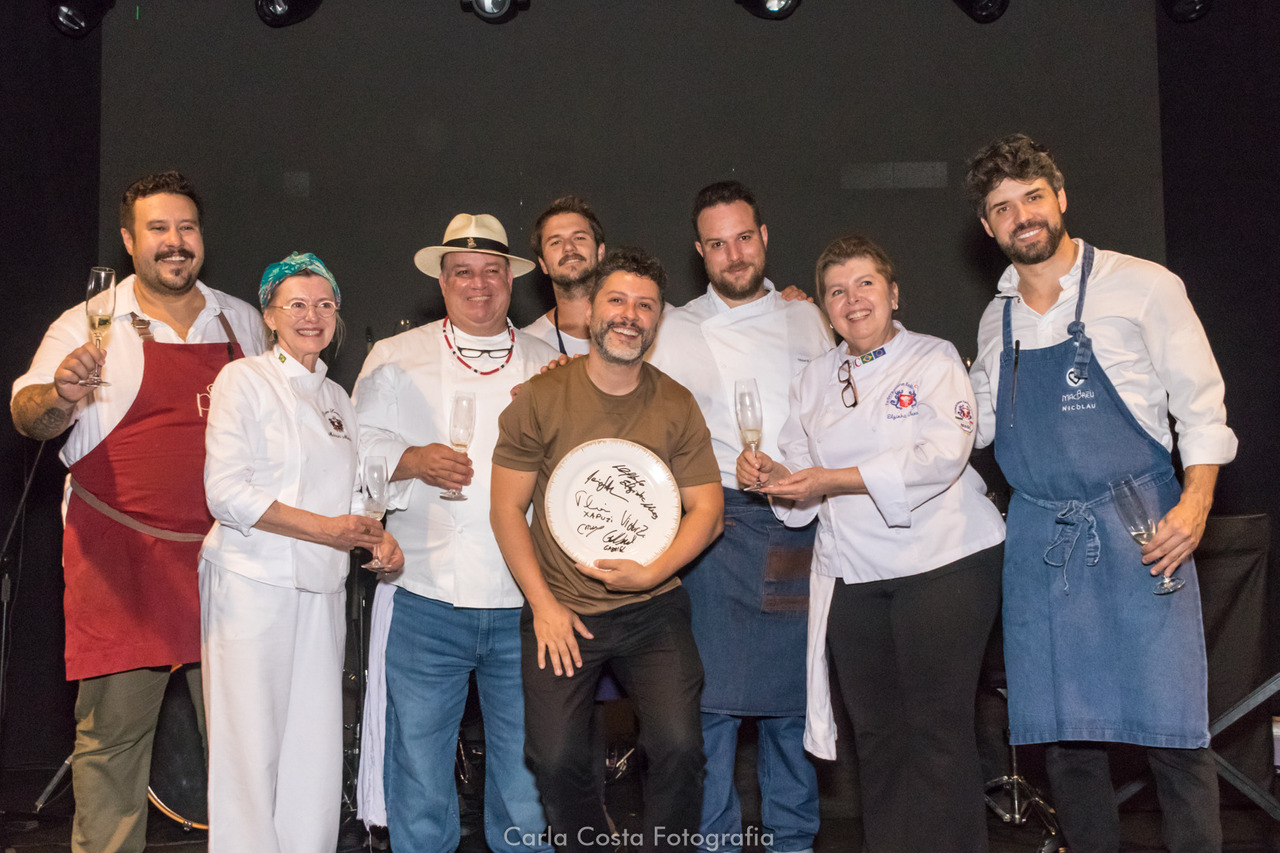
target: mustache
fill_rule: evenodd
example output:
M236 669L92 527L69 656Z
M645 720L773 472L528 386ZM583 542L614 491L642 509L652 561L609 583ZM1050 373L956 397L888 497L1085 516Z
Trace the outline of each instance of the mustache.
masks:
M1039 228L1049 231L1048 220L1040 219L1042 220L1031 220L1017 224L1014 229L1014 233L1018 234L1028 230Z
M194 254L190 251L182 248L158 251L155 256L156 261L177 255L187 260L194 259Z

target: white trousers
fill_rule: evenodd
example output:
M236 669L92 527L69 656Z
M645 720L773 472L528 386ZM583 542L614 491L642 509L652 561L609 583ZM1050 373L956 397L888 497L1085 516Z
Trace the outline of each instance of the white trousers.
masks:
M392 616L395 586L384 581L376 585L371 615L368 659L360 751L360 762L357 783L357 814L367 826L387 826L386 804L384 794L384 765L386 718L386 696L385 663L387 642Z
M339 832L342 772L342 710L341 687L345 634L345 591L322 594L260 583L201 561L200 588L204 693L209 741L209 853L334 853Z

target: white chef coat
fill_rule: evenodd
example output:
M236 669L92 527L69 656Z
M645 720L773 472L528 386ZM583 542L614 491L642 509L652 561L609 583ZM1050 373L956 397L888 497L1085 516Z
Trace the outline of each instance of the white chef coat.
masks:
M194 344L222 342L228 340L216 315L225 313L245 356L253 356L265 351L264 325L258 311L246 302L210 288L197 280L196 286L205 297L205 305L192 325L185 341L168 325L145 314L139 306L134 291L136 276L132 275L117 284L115 318L103 342L107 355L102 377L112 385L100 387L77 403L72 424L59 456L68 467L89 453L125 416L137 395L143 375L143 341L130 326L130 312L151 321L150 329L156 342L167 344ZM85 304L81 303L65 312L49 327L26 373L13 383L12 394L30 385L51 383L58 366L68 354L89 341Z
M389 489L389 512L385 524L399 542L405 557L405 569L395 583L418 595L466 608L510 608L523 606L523 598L502 557L489 523L492 453L498 437L498 416L509 403L511 389L535 374L560 353L530 335L516 331L512 360L500 371L483 377L464 366L446 344L441 320L377 342L367 358L353 393L361 425L360 443L363 456L384 456L393 473L406 448L438 443L449 445L449 416L453 393L464 389L476 395L476 432L467 452L476 474L465 490L467 501L441 501L442 490L416 479L393 482ZM496 337L475 338L448 326L456 348L499 349L512 345L507 331ZM496 367L501 361L485 357L472 362L483 371Z
M744 448L737 424L734 392L736 379L757 379L764 419L760 450L774 458L778 458L778 434L788 410L788 390L792 380L803 368L833 347L833 336L819 308L806 301L784 301L767 279L765 296L732 308L708 285L706 293L683 306L664 312L659 334L647 360L691 391L707 423L724 488L737 488L736 461Z
M1179 450L1183 465L1226 464L1236 456L1237 439L1226 423L1223 380L1202 326L1190 302L1181 279L1158 264L1119 253L1096 249L1082 316L1096 359L1141 427L1169 451L1174 445L1167 418L1172 415L1177 425ZM1004 302L1013 298L1011 313L1012 334L1024 351L1052 346L1069 338L1068 325L1074 321L1083 253L1078 247L1075 265L1059 280L1063 290L1054 306L1041 316L1027 306L1018 294L1019 275L1011 264L998 283L998 295L984 311L978 334L978 356L970 371L978 414L977 447L993 442L996 428L994 413L998 388Z
M856 583L907 576L932 570L1003 541L1004 525L997 508L985 497L986 485L968 463L975 429L972 391L956 350L948 341L907 331L896 321L897 333L877 359L851 367L859 403L852 409L843 405L837 371L850 354L846 342L809 365L792 383L790 413L779 437L781 460L793 473L808 467L840 468L858 466L869 494L834 496L791 507L775 504L775 513L789 526L801 526L819 517L812 568L808 630L806 748L818 757L835 758L835 727L832 719L825 647L828 610L836 579Z
M313 374L277 345L270 353L229 363L219 374L213 386L206 436L205 497L215 522L202 547L201 558L227 570L266 584L326 593L342 590L348 568L348 551L254 528L273 501L328 517L350 513L357 477L358 428L355 410L345 390L326 377L327 367L319 360Z
M571 357L589 354L589 340L575 337L561 330L558 339L556 325L544 314L520 330L543 341L559 353L559 343L561 339L567 355Z

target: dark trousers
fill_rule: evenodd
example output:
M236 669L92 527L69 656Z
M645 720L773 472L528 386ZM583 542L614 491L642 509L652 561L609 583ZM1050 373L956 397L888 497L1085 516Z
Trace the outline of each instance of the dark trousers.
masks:
M1053 801L1064 837L1073 853L1117 853L1120 845L1119 819L1106 744L1091 742L1059 742L1047 746L1046 763ZM1222 844L1216 769L1207 749L1182 749L1147 747L1147 759L1156 781L1156 789L1161 809L1164 840L1170 853L1220 853Z
M643 838L626 838L627 846L662 851L692 850L701 815L704 763L699 706L704 673L690 627L689 599L682 587L654 598L581 619L595 639L577 638L584 665L571 676L556 676L550 665L539 670L531 610L526 604L521 617L522 666L525 706L525 754L534 773L557 848L569 851L600 851L610 832L597 785L590 728L597 684L606 661L633 702L639 722L638 745L645 758Z
M830 608L827 634L828 656L852 722L859 769L865 841L867 853L918 853L929 849L952 853L979 853L987 850L986 818L974 720L975 697L981 659L999 606L1003 547L995 546L931 571L908 577L855 584L837 583Z

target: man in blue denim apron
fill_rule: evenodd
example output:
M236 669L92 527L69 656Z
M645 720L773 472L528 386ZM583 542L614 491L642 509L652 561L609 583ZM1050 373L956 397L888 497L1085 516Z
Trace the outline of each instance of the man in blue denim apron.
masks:
M1208 753L1207 676L1199 593L1192 553L1204 530L1219 466L1234 458L1236 439L1226 424L1221 375L1180 280L1158 265L1070 240L1063 220L1067 201L1060 172L1044 149L1020 133L994 142L972 160L965 186L984 227L1012 262L982 320L973 380L979 411L979 444L995 442L996 457L1014 492L1009 508L1004 577L1004 632L1013 743L1045 743L1050 783L1067 843L1074 853L1115 853L1119 847L1119 825L1106 748L1109 741L1145 745L1163 812L1164 839L1172 853L1203 853L1221 850L1215 768ZM1134 541L1118 513L1108 484L1130 475L1159 523L1144 546ZM1177 424L1186 484L1179 487L1171 461L1170 414ZM1156 594L1156 578L1175 574L1186 585L1172 594Z

